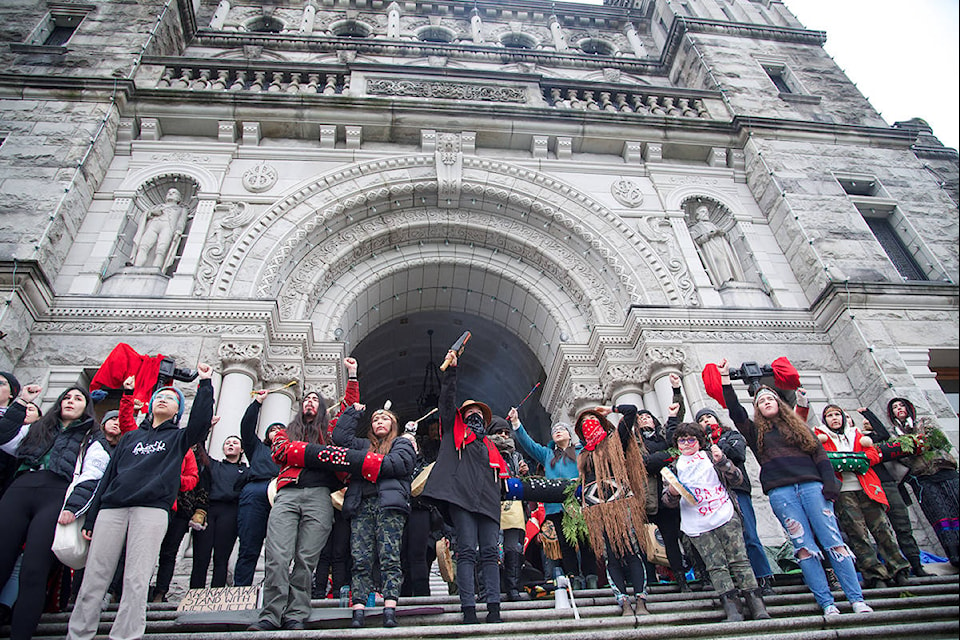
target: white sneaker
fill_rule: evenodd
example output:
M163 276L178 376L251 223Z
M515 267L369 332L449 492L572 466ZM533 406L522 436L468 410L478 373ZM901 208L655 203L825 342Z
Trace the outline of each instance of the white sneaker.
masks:
M825 617L834 616L838 616L842 614L836 605L829 605L823 609L823 614Z
M863 601L862 601L852 603L852 608L855 613L870 613L874 611L868 604Z

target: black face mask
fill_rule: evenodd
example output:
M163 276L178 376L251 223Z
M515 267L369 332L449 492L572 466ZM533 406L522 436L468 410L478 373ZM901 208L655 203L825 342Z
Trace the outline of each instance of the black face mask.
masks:
M467 425L478 437L482 437L485 435L486 427L482 415L474 413L467 417L465 421Z

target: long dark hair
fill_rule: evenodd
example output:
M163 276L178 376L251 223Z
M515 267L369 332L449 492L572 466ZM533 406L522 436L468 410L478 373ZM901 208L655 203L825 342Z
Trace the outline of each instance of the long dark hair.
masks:
M384 455L390 452L393 442L399 436L399 424L397 416L393 412L386 410L379 410L374 412L374 415L381 412L387 414L391 419L392 425L390 431L381 439L375 435L371 423L367 436L370 443L370 451Z
M86 402L81 421L91 420L91 430L97 432L100 428L95 416L92 398L87 390L79 386L71 386L58 396L53 408L31 425L26 435L19 445L17 453L19 457L39 458L45 454L53 444L58 434L62 431L61 418L61 409L64 398L70 391L79 391L83 396Z
M810 429L791 407L784 402L780 397L776 396L779 410L777 415L771 418L765 418L757 408L755 415L754 422L757 428L757 447L758 453L762 453L764 435L775 427L787 443L807 454L813 454L821 445Z
M316 417L309 421L304 419L301 399L301 409L285 428L290 441L304 441L309 443L330 444L327 432L328 423L327 408L324 398L316 391L308 393L304 396L312 394L319 398L319 405Z

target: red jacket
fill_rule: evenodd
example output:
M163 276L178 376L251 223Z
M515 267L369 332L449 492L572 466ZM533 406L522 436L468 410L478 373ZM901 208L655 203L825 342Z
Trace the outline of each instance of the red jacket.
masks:
M864 448L861 444L862 433L854 428L853 452L864 452L871 467L863 474L857 474L859 482L863 490L869 498L889 508L888 501L879 479L872 467L881 461L880 454L874 446ZM837 451L836 444L827 431L819 425L814 430L817 435L824 434L827 438L823 445L826 451ZM841 473L836 473L837 478L842 482Z
M285 438L275 438L272 450L272 456L274 460L281 468L277 481L278 490L289 484L297 482L303 469L302 455L305 443L296 441L291 441ZM356 379L352 379L348 382L336 416L330 420L327 431L327 437L331 433L338 419L345 409L360 400L359 385ZM295 449L300 455L293 455ZM340 479L345 480L345 476Z

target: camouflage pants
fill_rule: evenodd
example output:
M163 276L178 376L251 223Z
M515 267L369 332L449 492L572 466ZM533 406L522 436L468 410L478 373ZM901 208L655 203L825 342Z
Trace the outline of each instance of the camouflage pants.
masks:
M748 558L743 538L742 528L739 516L735 513L730 521L712 530L690 538L692 543L703 559L715 590L721 595L734 590L749 591L757 588L757 583Z
M899 486L893 482L883 482L882 487L887 497L889 504L887 515L898 541L901 552L910 561L919 561L920 551L912 530L912 524L907 506L902 498Z
M353 604L366 604L368 594L377 590L373 578L374 568L379 560L381 583L381 592L385 600L395 600L399 598L402 576L400 553L406 519L406 514L393 510L385 511L381 509L379 497L375 495L363 499L357 513L351 521L351 550L353 563L352 580L352 594Z
M847 537L849 545L856 557L858 566L865 579L877 578L884 579L891 578L896 572L909 566L901 554L883 505L871 499L862 491L843 491L835 503L835 508L839 523ZM885 565L881 564L877 557L877 550L884 559ZM876 550L870 540L871 533L877 545Z

